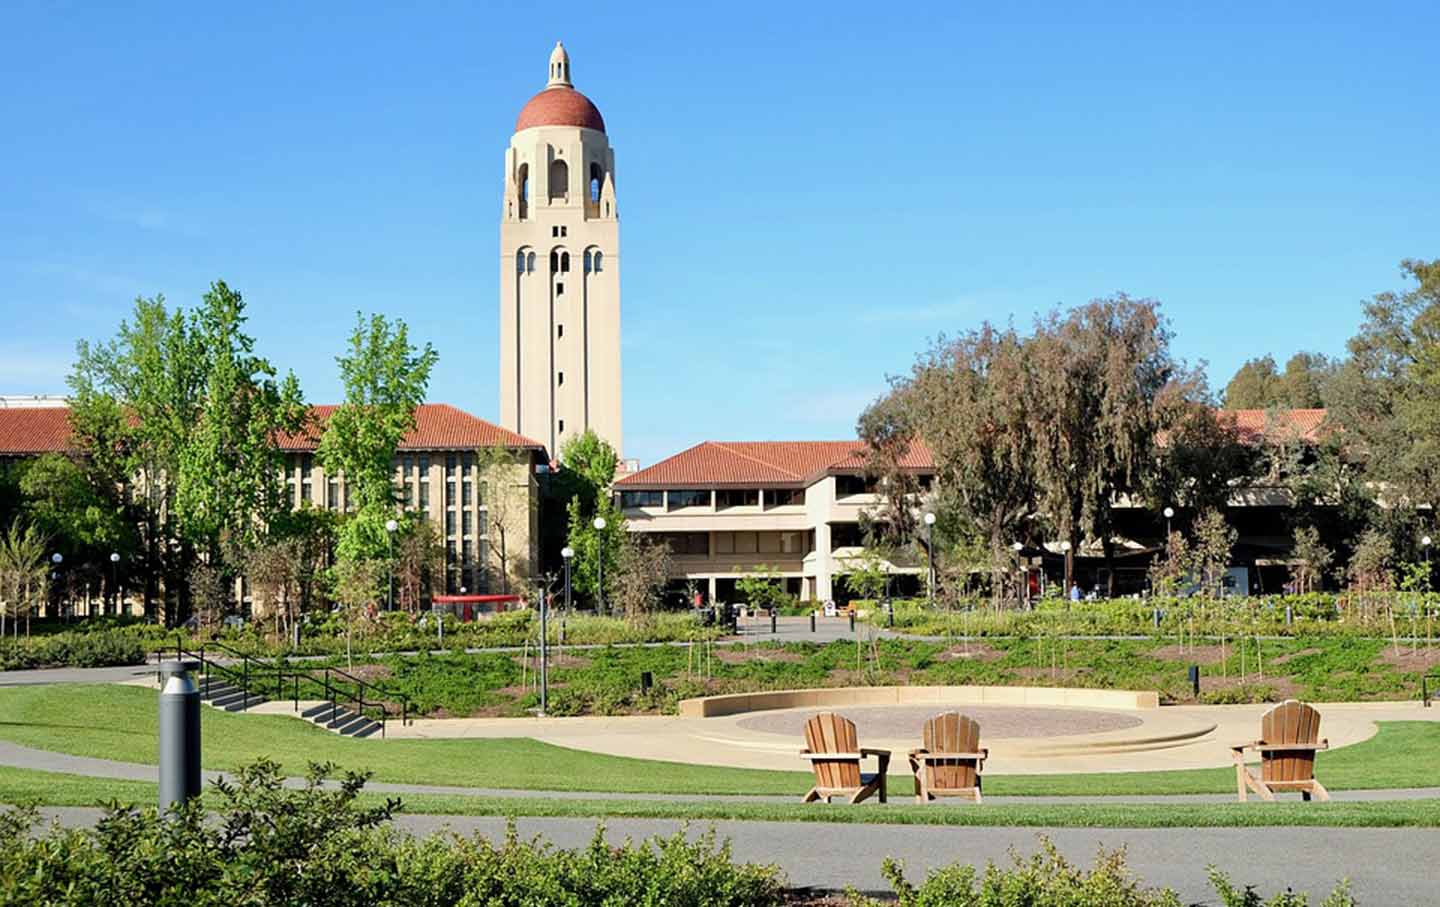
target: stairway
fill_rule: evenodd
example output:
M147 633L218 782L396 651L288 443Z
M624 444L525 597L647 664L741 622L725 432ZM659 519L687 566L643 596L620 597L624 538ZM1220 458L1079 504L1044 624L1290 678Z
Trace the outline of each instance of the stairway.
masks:
M343 706L333 708L329 702L310 706L301 712L301 717L342 735L358 738L365 738L381 731L382 727L379 722Z
M202 700L214 707L229 712L241 712L268 701L263 697L254 693L246 694L244 689L226 680L212 677L207 681L202 679L199 683Z

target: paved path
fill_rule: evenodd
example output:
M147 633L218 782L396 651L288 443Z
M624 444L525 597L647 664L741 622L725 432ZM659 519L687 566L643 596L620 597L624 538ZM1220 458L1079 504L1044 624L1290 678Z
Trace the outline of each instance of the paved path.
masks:
M793 885L833 890L851 886L870 893L887 890L879 869L886 855L904 859L911 881L918 881L928 869L958 861L1007 863L1011 847L1028 854L1036 849L1038 835L1047 835L1070 861L1089 867L1098 848L1125 847L1130 868L1148 885L1174 887L1186 904L1218 904L1206 878L1206 866L1215 865L1241 885L1252 884L1267 895L1291 886L1309 890L1315 905L1341 877L1349 877L1358 900L1366 905L1434 904L1436 888L1434 865L1440 861L1440 829L1268 829L1030 829L783 823L721 821L688 828L692 836L712 826L731 843L736 861L778 864ZM402 815L396 824L418 835L446 829L498 839L505 830L504 818ZM516 822L522 836L538 835L564 848L582 847L592 838L596 823L588 819L522 818ZM684 826L676 821L613 819L605 821L606 837L613 842L675 832ZM72 827L94 824L101 811L89 808L48 808L42 814Z

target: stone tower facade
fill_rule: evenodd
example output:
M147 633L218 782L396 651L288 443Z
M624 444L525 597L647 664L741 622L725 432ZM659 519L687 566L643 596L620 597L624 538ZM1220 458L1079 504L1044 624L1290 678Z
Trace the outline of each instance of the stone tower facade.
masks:
M539 441L557 458L566 441L590 428L620 451L622 440L621 406L619 229L616 203L614 156L599 109L572 85L569 55L558 42L550 58L548 83L521 111L505 157L505 183L500 236L500 416L503 427Z

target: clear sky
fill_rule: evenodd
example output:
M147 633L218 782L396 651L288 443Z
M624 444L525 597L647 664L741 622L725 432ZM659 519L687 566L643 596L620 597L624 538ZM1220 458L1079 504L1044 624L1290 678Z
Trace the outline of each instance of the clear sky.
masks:
M1434 3L998 3L426 4L74 4L7 2L0 15L0 393L62 392L75 337L108 337L137 294L190 304L218 277L245 293L262 353L298 374L311 401L337 401L336 355L358 309L402 317L441 353L430 397L496 419L498 238L503 155L518 109L541 86L556 38L571 51L575 83L602 109L616 153L623 264L625 453L648 463L701 439L847 438L859 411L934 335L1012 319L1121 290L1163 300L1185 359L1206 360L1219 387L1248 356L1309 349L1338 354L1357 323L1363 297L1398 285L1401 257L1440 257L1440 13Z

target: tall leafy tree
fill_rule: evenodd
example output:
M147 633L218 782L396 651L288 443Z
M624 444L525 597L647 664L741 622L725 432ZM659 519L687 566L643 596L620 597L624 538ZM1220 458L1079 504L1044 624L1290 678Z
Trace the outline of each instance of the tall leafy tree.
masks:
M1279 395L1280 378L1274 356L1266 355L1245 361L1226 386L1223 396L1225 407L1232 409L1263 409L1274 405Z
M1339 435L1348 459L1361 464L1372 489L1382 493L1390 506L1413 506L1440 500L1440 261L1405 260L1401 263L1401 272L1415 284L1404 291L1379 293L1364 306L1365 318L1357 335L1349 341L1350 357L1331 383L1331 417L1342 430Z
M428 342L421 350L411 343L405 323L397 319L393 323L377 313L367 318L359 314L346 354L337 357L346 400L332 413L321 440L318 456L326 473L342 473L356 510L340 527L336 554L343 562L385 558L387 550L386 521L394 517L397 499L393 461L400 442L415 426L415 409L423 402L437 354Z
M1070 541L1072 554L1086 537L1100 540L1108 561L1113 558L1114 509L1123 495L1139 493L1154 469L1157 440L1168 427L1164 395L1184 374L1169 352L1171 333L1154 300L1134 300L1122 294L1075 308L1063 316L1056 313L1041 322L1024 345L1027 363L1025 395L1039 505L1060 538ZM1067 588L1071 572L1067 556ZM1203 388L1203 379L1191 383Z
M80 342L70 378L72 437L94 487L116 487L140 532L148 609L157 591L154 582L158 576L178 607L166 611L167 622L183 616L189 607L189 574L198 556L225 572L221 540L231 534L240 542L253 540L281 510L279 433L298 428L301 412L299 387L292 375L280 380L268 361L254 354L254 340L244 332L244 300L223 282L215 282L195 310L168 309L163 297L136 300L132 316L108 342Z

